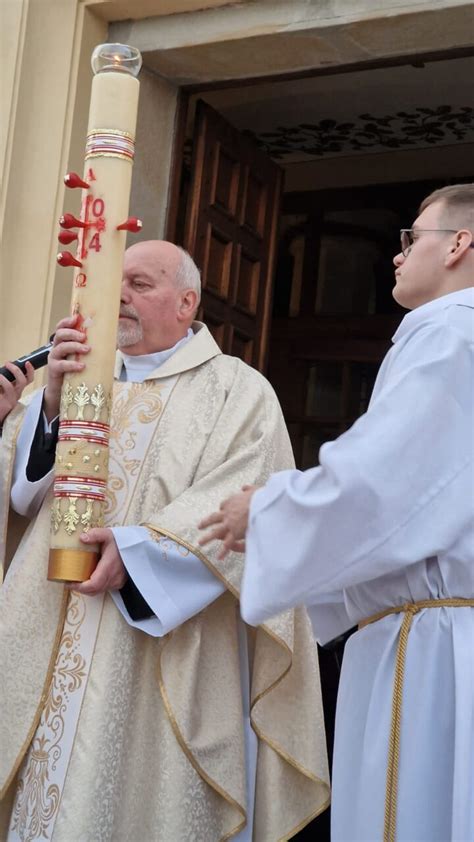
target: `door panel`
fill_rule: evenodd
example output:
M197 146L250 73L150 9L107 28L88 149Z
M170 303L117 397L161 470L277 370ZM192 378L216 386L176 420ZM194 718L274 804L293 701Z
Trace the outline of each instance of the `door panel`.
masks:
M250 138L242 135L206 104L201 101L197 104L191 180L183 245L192 255L202 272L202 316L224 352L238 356L261 371L266 365L279 208L282 185L282 173L278 166L258 148Z

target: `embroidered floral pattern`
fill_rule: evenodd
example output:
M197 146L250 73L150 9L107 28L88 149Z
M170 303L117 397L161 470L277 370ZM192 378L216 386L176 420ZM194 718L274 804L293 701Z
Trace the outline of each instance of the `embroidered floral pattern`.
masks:
M137 383L127 384L127 389L118 384L114 385L114 398L110 432L111 444L109 474L107 490L106 517L108 524L112 526L122 522L118 504L118 494L122 500L129 500L128 491L123 493L128 486L132 477L136 480L143 457L137 446L137 433L138 425L148 425L157 421L163 409L163 401L161 393L161 386L153 381L142 384ZM111 522L109 515L114 510L114 521ZM149 437L154 429L149 428Z
M85 679L85 660L78 650L81 638L81 628L85 615L85 604L83 596L72 593L70 600L56 665L38 729L27 756L20 776L15 803L13 808L11 829L16 832L21 842L31 842L42 837L46 839L50 838L49 829L58 808L60 797L59 785L51 782L51 774L56 771L57 764L62 754L61 742L65 728L64 714L71 696L79 691Z

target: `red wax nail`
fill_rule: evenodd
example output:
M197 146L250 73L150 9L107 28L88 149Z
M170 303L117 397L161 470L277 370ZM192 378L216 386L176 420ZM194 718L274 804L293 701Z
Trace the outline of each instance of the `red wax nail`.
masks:
M80 177L77 173L72 172L68 173L64 176L64 181L65 185L69 188L76 188L80 187L82 188L89 189L90 185Z
M65 230L61 230L59 234L58 233L58 238L59 242L65 245L69 244L78 238L78 234L76 232L72 231Z
M89 223L83 221L77 218L73 214L67 213L60 217L59 223L62 228L69 229L75 227L84 228L88 227Z
M69 252L65 251L66 252L60 252L57 256L57 260L58 264L64 267L73 266L82 267L83 264L79 261Z
M129 217L126 221L121 224L117 226L117 230L125 230L134 233L138 233L141 229L143 224L141 220L135 217Z

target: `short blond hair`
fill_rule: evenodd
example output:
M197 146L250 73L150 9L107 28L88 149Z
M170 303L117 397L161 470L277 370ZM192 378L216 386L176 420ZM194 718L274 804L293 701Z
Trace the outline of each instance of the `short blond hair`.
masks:
M441 215L442 223L446 225L455 226L458 228L467 228L474 232L474 183L460 184L447 186L434 191L425 198L422 202L419 209L420 214L428 207L435 203L441 203Z

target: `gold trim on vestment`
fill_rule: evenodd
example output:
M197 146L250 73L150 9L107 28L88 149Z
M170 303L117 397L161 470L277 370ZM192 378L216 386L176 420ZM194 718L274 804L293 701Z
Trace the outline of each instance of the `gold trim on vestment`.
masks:
M242 830L245 826L247 822L247 813L243 806L236 801L211 778L207 774L197 761L182 735L166 691L161 669L161 654L167 643L165 640L159 655L157 668L159 687L166 713L173 732L181 748L193 767L203 780L229 804L240 813L242 814L242 820L237 826L227 833L221 838L220 842L226 842ZM169 633L168 642L173 634Z
M76 723L76 727L65 773L63 784L60 795L60 799L58 805L58 815L60 810L71 761L75 749L78 726L82 713L86 693L85 689L80 705ZM89 664L92 665L93 660L97 644L99 633L103 618L105 601L109 593L104 592L102 601L100 617L97 625L97 629L91 655ZM76 591L76 596L80 596L83 600L88 598ZM88 683L90 676L90 665L86 680L86 687ZM59 646L58 648L58 655L59 653Z
M423 609L447 607L474 607L474 599L452 598L422 600L393 607L377 613L359 623L359 630L392 614L404 613L404 617L400 628L395 667L392 700L392 708L387 767L384 824L383 842L396 842L397 804L401 729L402 715L403 691L407 645L413 617Z
M46 578L50 581L69 582L82 582L87 581L98 564L99 558L99 553L85 550L70 548L51 548L49 554L48 574Z
M306 827L309 823L315 819L325 811L330 805L330 797L328 797L327 801L319 808L313 813L307 817L294 828L290 832L289 834L282 837L277 842L287 842L291 839L298 833ZM327 789L329 790L329 787L326 782L322 782Z
M220 572L209 560L201 550L175 534L164 528L158 527L150 523L144 522L141 525L155 533L169 538L187 549L201 560L205 565L226 587L239 601L240 596L238 591Z
M62 636L69 598L69 591L64 589L62 602L59 613L59 617L55 636L52 647L50 660L48 666L42 692L26 738L13 765L9 776L0 792L0 800L2 800L14 778L25 755L31 743L34 734L38 726L47 697L55 666Z
M287 753L284 748L271 738L267 737L256 724L252 715L252 711L257 703L276 688L286 676L292 667L293 655L291 650L284 640L263 624L257 627L267 634L274 642L285 650L289 658L289 663L286 669L267 687L259 693L250 702L250 716L251 726L259 739L264 742L284 760L301 774L314 782L323 786L328 791L328 797L324 803L317 811L306 818L287 835L280 838L278 842L286 842L328 807L330 803L330 787L326 782L306 769ZM214 566L201 550L166 529L147 523L141 525L159 535L170 538L197 556L226 587L236 599L240 600L239 592ZM187 756L192 756L183 739L179 733L179 728L171 723L174 731ZM215 787L196 764L196 769L211 786ZM164 696L165 690L163 686L162 695L165 707L168 713L168 703ZM162 685L161 672L159 669L160 690ZM233 835L242 829L243 825L230 834ZM169 716L171 721L172 713L170 708Z
M253 729L259 739L264 742L285 760L288 764L294 768L305 777L322 786L327 790L328 796L326 800L320 808L314 813L307 817L295 828L287 835L280 838L277 842L286 842L299 832L311 821L323 812L329 807L331 801L329 784L304 767L296 760L286 752L282 746L271 738L267 737L256 724L252 715L252 711L258 702L271 691L281 682L291 669L293 657L290 649L285 642L274 633L263 625L259 626L277 645L279 644L289 653L290 663L287 668L271 685L259 693L251 703L250 710L250 720Z

